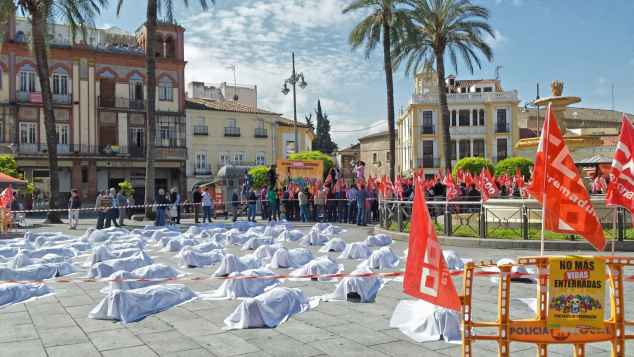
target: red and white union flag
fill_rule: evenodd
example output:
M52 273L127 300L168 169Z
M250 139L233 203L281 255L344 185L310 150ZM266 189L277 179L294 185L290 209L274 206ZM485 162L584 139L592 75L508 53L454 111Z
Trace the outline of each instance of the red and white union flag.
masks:
M545 229L556 232L581 235L600 251L604 249L606 242L599 219L590 201L588 192L584 185L559 129L554 115L549 104L536 156L532 181L527 190L534 198L542 204L545 222Z
M458 296L449 271L447 267L441 247L437 239L434 227L429 214L422 189L422 184L416 184L409 238L409 247L403 285L405 293L436 305L457 311L461 311L461 302Z
M629 118L623 115L622 120L622 124L618 143L615 151L610 174L610 182L608 186L606 201L607 205L614 205L621 206L632 212L634 211L634 160L632 154L634 150L634 129Z

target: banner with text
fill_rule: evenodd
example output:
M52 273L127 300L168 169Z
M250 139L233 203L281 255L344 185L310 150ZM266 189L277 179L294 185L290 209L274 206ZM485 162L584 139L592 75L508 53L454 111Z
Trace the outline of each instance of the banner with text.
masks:
M280 182L286 182L289 178L294 179L322 180L324 176L324 162L321 160L277 160L276 167L276 172Z
M548 327L565 329L570 328L603 327L604 323L605 286L606 276L604 259L600 257L574 256L550 257L549 265L548 306L547 317Z

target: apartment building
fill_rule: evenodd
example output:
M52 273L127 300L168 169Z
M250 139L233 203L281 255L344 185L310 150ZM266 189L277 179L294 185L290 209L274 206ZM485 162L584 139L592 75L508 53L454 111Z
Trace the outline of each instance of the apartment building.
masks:
M28 19L13 15L7 20L0 58L0 113L1 117L0 134L5 150L15 155L19 170L43 190L47 190L47 181L51 174L59 175L61 193L68 193L72 187L81 189L84 200L93 200L97 192L114 186L123 180L130 180L136 189L137 201L142 201L144 192L147 90L145 64L146 31L143 25L133 34L115 28L105 29L90 29L86 41L81 35L73 42L69 26L51 25L49 31L49 66L56 121L59 159L59 172L49 173L41 95L34 57L30 50L31 27ZM184 187L185 165L187 157L185 141L184 40L184 29L178 25L162 23L158 26L157 50L156 149L156 188Z
M513 144L519 137L518 121L519 103L517 92L504 90L499 80L495 79L460 80L453 76L446 78L447 90L447 98L450 112L451 158L453 163L462 158L471 156L484 157L495 163L513 154ZM422 167L428 175L437 172L439 168L444 168L444 160L443 141L441 129L441 116L437 84L437 76L434 71L426 70L416 74L414 92L407 106L399 115L397 121L398 138L397 143L397 171L406 173Z
M389 131L383 131L383 132L367 135L358 139L360 144L360 160L366 164L365 169L366 178L371 176L374 177L378 177L389 176L390 172L390 160L391 154L389 146Z
M247 168L262 165L272 165L279 159L286 158L290 150L294 151L294 129L293 122L283 118L279 114L255 107L245 105L235 101L189 98L186 102L188 149L187 172L187 184L190 188L198 183L211 181L224 166L233 166ZM301 151L309 150L314 135L312 129L304 124L298 124Z

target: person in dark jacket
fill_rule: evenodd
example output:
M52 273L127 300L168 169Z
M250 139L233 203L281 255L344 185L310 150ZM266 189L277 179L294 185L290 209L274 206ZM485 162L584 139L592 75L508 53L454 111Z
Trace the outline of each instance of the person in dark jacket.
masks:
M256 218L257 196L253 188L251 187L247 197L248 201L248 220L252 222L256 222Z
M233 222L236 222L238 217L238 212L240 204L240 200L238 195L236 191L234 190L231 197L231 203L233 219Z
M202 194L199 186L196 186L193 191L192 195L193 203L194 214L195 224L199 224L199 218L201 206L202 198Z
M69 211L68 214L68 218L69 228L75 230L79 223L79 210L81 207L81 200L79 196L79 192L76 188L71 190L71 195L69 199L68 207Z
M156 219L155 226L165 226L166 222L166 211L170 202L163 188L159 189L155 201L156 205Z

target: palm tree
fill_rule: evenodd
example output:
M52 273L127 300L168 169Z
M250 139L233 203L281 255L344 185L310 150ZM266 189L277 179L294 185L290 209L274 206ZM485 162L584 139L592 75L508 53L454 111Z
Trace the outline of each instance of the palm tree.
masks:
M446 168L451 170L451 151L450 144L451 140L449 131L450 115L447 100L447 89L445 79L445 55L447 51L454 70L458 72L458 56L463 61L470 73L474 73L474 65L481 69L481 62L477 52L481 53L490 62L493 57L492 49L486 41L485 34L495 39L495 34L488 22L489 12L486 8L472 4L471 0L404 0L408 21L400 33L407 34L399 37L399 41L394 43L393 50L395 64L406 62L406 71L413 74L423 66L435 63L438 81L437 86L442 115L442 133Z
M395 162L396 152L395 143L396 139L395 124L394 101L393 75L392 58L390 50L392 46L392 41L399 37L398 29L402 28L402 24L405 20L403 12L396 7L403 0L355 0L342 10L344 14L353 11L369 11L370 13L359 23L355 27L349 35L349 42L353 49L365 46L365 54L367 58L376 47L378 43L382 41L384 60L384 68L386 80L387 100L387 116L389 136L390 154L390 176L393 181L395 178Z
M174 23L174 0L147 0L146 37L146 60L147 94L146 131L146 164L145 187L145 203L150 203L154 202L155 179L154 158L155 133L156 89L156 54L155 50L156 40L156 32L158 20L158 11L165 15L165 22ZM201 8L205 11L208 7L208 3L214 4L215 0L199 0ZM152 208L147 206L145 210L146 217L150 218L152 214ZM117 7L117 15L119 15L124 0L118 0ZM182 0L185 6L189 5L189 0Z
M62 223L55 209L59 192L59 183L57 157L57 137L54 113L52 93L49 76L47 39L48 35L48 24L56 21L68 24L74 37L79 29L85 40L87 26L94 25L94 19L106 4L108 0L0 0L0 10L3 18L9 18L17 8L23 14L29 16L31 21L32 48L36 61L36 69L41 89L44 117L45 135L46 135L50 177L49 188L50 193L48 205L50 210L47 215L47 223Z

